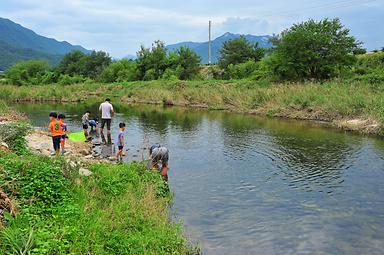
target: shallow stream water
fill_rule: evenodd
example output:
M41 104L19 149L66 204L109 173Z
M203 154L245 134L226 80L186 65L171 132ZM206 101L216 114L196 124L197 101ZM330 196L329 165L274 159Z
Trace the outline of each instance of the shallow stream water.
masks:
M147 154L142 148L159 141L170 149L170 166L169 177L171 190L175 193L172 211L176 220L181 220L190 239L199 244L206 255L249 254L384 254L384 140L361 136L323 127L313 123L264 118L236 114L154 106L116 106L117 114L113 122L113 140L118 130L117 126L120 121L127 123L127 160L139 160ZM96 113L98 105L59 105L19 104L18 109L26 113L36 126L45 126L48 122L48 113L53 110L65 113L71 131L81 131L81 116L87 108Z

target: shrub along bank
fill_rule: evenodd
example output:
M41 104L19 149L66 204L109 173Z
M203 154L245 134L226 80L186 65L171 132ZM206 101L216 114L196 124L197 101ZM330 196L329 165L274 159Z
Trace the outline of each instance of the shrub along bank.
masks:
M4 214L3 226L0 225L0 248L1 254L196 254L188 245L180 226L169 221L168 214L168 204L171 198L164 183L159 175L154 172L149 172L140 164L124 164L120 165L102 164L89 165L89 169L94 173L89 177L82 177L78 175L78 166L66 163L63 159L56 159L32 154L22 147L24 138L19 137L19 146L13 147L15 151L0 150L0 190L4 191L17 207L17 213L15 217L8 213ZM24 133L25 129L18 129L20 134Z

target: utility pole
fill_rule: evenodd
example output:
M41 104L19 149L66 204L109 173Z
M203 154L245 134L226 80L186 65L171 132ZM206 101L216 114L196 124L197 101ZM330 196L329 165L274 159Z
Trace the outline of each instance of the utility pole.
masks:
M211 49L211 29L212 23L213 22L209 21L209 38L208 53L208 64L211 65L211 52L212 54Z

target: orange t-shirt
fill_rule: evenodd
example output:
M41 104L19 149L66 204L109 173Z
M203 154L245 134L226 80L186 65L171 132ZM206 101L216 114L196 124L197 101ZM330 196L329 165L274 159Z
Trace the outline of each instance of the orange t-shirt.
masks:
M49 130L50 130L53 137L56 136L60 136L65 134L62 127L61 123L57 120L53 120L55 121L51 121L49 125Z

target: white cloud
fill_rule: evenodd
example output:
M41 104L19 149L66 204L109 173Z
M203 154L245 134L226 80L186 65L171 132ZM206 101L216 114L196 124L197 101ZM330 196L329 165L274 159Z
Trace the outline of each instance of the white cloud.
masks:
M341 9L316 10L316 6L332 5L333 0L314 0L310 3L304 5L300 0L286 1L273 0L268 2L257 0L239 0L235 3L231 0L199 0L189 1L169 0L165 1L161 0L111 0L107 1L95 0L1 0L0 16L9 18L29 28L42 35L68 41L92 49L106 50L116 57L121 57L125 55L135 53L141 44L150 45L155 39L161 39L169 43L174 43L187 40L194 41L205 41L207 36L207 28L208 20L212 20L214 24L214 35L218 36L225 32L258 34L256 35L278 33L292 24L311 17L322 17L328 14L332 16L344 15L346 23L352 26L352 31L356 31L357 35L369 41L370 36L347 14L357 10L361 12L360 7L366 11L359 15L361 24L366 20L370 26L380 30L380 23L369 18L370 11L379 9L383 10L383 4L370 0L369 4L376 6L363 5ZM383 35L375 36L375 44L379 39L384 40Z

